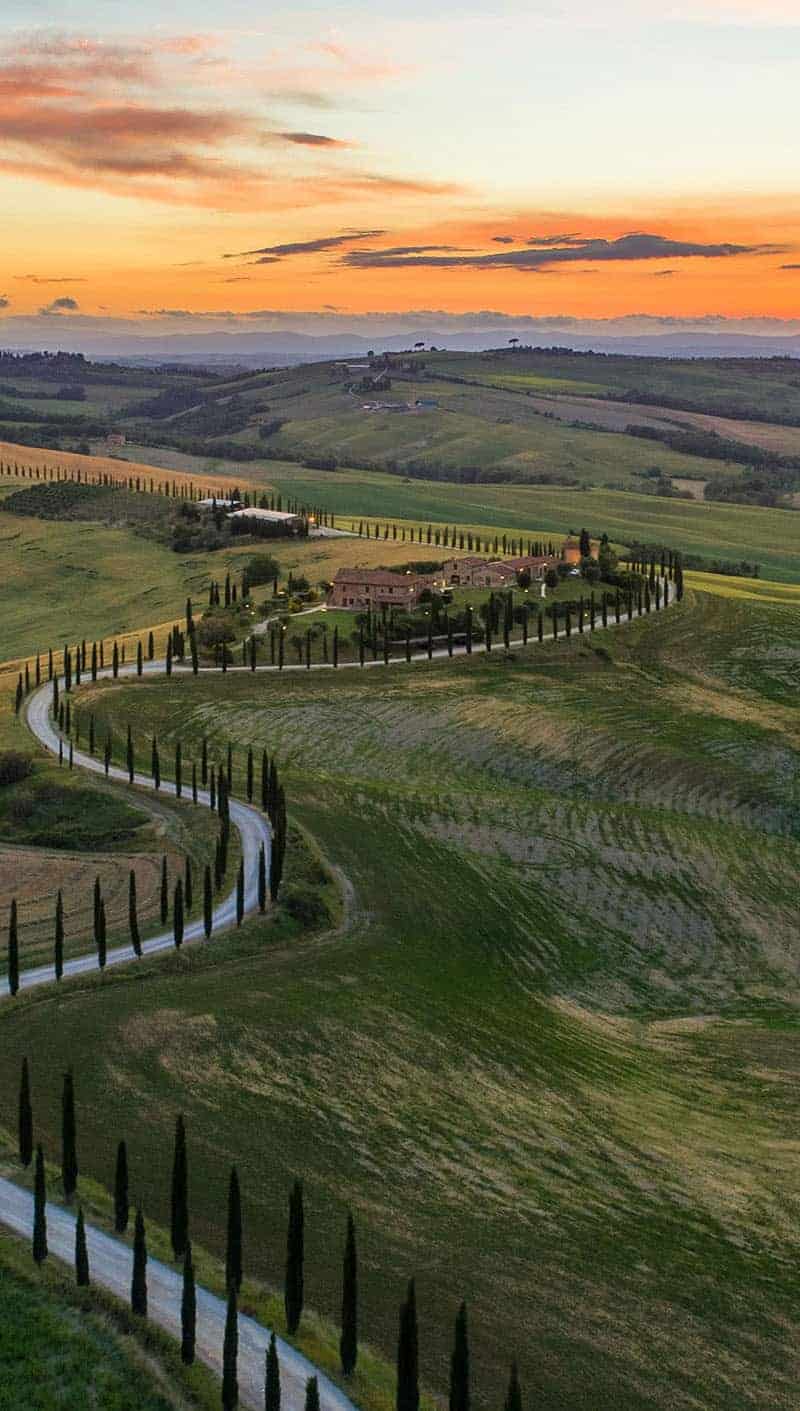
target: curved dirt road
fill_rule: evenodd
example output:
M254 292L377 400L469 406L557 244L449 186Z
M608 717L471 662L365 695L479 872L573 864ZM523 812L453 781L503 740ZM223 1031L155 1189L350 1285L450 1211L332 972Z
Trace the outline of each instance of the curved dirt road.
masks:
M258 861L260 846L264 844L268 870L271 838L269 823L255 807L230 798L230 818L241 839L245 880L245 914L258 908ZM49 682L40 687L29 697L25 709L25 718L32 732L44 747L58 755L59 737L50 719L52 687ZM216 907L213 914L213 934L236 923L236 886ZM20 989L55 981L54 965L48 964L20 972ZM98 969L97 955L91 953L64 961L64 977L85 973ZM171 928L142 942L142 953L147 955L174 948L174 936ZM74 751L73 765L104 776L104 762L80 751ZM136 959L132 946L109 947L106 961L107 967ZM186 923L183 943L188 944L204 938L203 918ZM128 772L114 765L109 768L109 778L129 786ZM151 776L135 773L135 785L152 790L154 786ZM176 796L175 784L162 779L160 793ZM202 803L211 806L208 791L198 790L198 806ZM7 980L3 978L0 994L8 994ZM152 670L157 664L148 664ZM123 674L132 674L127 668Z

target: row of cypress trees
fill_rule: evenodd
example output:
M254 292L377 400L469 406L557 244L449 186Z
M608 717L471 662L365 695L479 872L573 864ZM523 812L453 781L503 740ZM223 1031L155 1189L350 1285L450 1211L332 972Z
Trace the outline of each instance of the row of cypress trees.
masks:
M189 1228L189 1172L185 1122L181 1113L176 1119L170 1202L170 1234L174 1260L183 1264L181 1315L181 1355L187 1365L194 1361L196 1334L196 1284ZM229 1179L226 1230L225 1281L228 1299L223 1350L222 1408L231 1411L238 1405L238 1301L243 1279L243 1228L241 1190L237 1168L232 1166ZM300 1327L304 1303L305 1222L303 1183L296 1179L289 1194L284 1291L284 1306L288 1334L295 1335ZM397 1350L396 1411L419 1411L419 1336L415 1281L411 1278L400 1310ZM358 1268L355 1223L351 1212L348 1216L342 1266L340 1361L344 1375L353 1374L358 1361ZM470 1411L470 1360L466 1304L462 1304L456 1318L450 1369L449 1411ZM70 1070L64 1074L62 1093L62 1184L66 1201L71 1202L77 1190L78 1172L74 1085ZM139 1317L147 1317L147 1249L143 1209L137 1207L134 1224L131 1308ZM40 1264L47 1255L46 1194L43 1148L36 1146L34 1185L33 1259ZM122 1139L117 1148L114 1181L114 1223L118 1234L127 1232L130 1216L129 1177L127 1145ZM33 1121L29 1069L26 1057L22 1062L19 1098L19 1158L25 1168L33 1158ZM271 1336L265 1364L265 1409L279 1411L280 1387L275 1335ZM83 1210L79 1207L76 1225L75 1256L76 1283L88 1286L90 1277ZM504 1411L521 1411L521 1395L516 1363L512 1365ZM307 1387L306 1409L319 1407L318 1385Z

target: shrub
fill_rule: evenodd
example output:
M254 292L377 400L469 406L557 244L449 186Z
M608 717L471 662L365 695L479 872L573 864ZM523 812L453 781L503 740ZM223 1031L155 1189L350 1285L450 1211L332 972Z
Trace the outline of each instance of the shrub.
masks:
M6 786L18 783L29 777L33 771L32 760L18 751L2 751L0 755L0 787Z
M307 885L296 884L284 888L281 898L281 903L290 916L308 929L329 925L331 918L329 908L323 896L315 889Z

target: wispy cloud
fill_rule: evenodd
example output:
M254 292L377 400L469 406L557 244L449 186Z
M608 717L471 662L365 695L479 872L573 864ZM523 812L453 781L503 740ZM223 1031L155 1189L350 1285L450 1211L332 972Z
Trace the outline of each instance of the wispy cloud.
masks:
M379 238L386 233L381 230L341 232L334 235L314 238L309 240L290 242L224 255L225 259L258 256L278 259L290 256L317 253L337 248L358 241Z
M26 274L22 275L14 275L13 278L18 281L22 281L38 285L56 284L62 286L68 284L87 283L86 279L81 277L41 276L33 274Z
M548 244L546 248L532 248L484 254L394 254L390 251L347 251L341 261L353 269L415 267L492 269L508 269L523 272L545 271L560 263L635 262L662 259L704 258L717 259L752 254L776 253L780 248L773 245L751 245L681 241L645 233L631 233L612 240L587 238L568 244Z

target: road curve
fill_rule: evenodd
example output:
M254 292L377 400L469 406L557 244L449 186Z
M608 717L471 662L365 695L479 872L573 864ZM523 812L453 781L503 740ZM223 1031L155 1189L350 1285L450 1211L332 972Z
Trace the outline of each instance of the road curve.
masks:
M306 1380L315 1374L318 1378L322 1411L354 1411L353 1403L333 1382L292 1346L277 1338L281 1376L282 1408L286 1411L304 1411ZM125 1302L129 1302L132 1272L132 1250L128 1245L89 1225L85 1226L91 1280ZM255 1410L264 1406L265 1356L270 1334L267 1329L252 1319L240 1313L238 1371L240 1403ZM147 1261L148 1317L171 1335L180 1338L182 1273L152 1258ZM221 1377L226 1303L198 1285L196 1357ZM0 1178L0 1221L21 1236L31 1238L33 1218L33 1195L5 1178ZM46 1209L49 1254L68 1264L74 1263L75 1235L75 1216L60 1206L48 1203Z
M246 914L258 909L258 862L260 847L263 842L268 869L271 837L269 823L255 807L230 798L230 820L240 835L244 865L245 887L244 908ZM31 731L45 748L57 755L59 751L59 737L50 719L52 685L48 682L37 689L27 700L24 716ZM236 924L236 885L213 912L213 934ZM20 990L55 981L54 964L47 964L20 972ZM98 970L97 954L91 953L64 961L64 977ZM151 955L174 947L174 933L170 928L142 942L142 954ZM76 749L73 754L73 764L97 774L106 775L103 762ZM136 958L131 945L108 948L106 966L129 962ZM183 945L204 939L203 918L186 923ZM112 765L107 777L129 786L127 771ZM151 776L135 773L134 784L152 790L154 786ZM162 779L160 793L176 796L175 784ZM210 807L210 796L206 790L198 790L198 807L201 803ZM0 996L8 994L8 983L5 977L0 985ZM119 674L131 675L134 669L125 667ZM112 674L107 671L98 675L109 678ZM158 664L147 663L151 671Z

